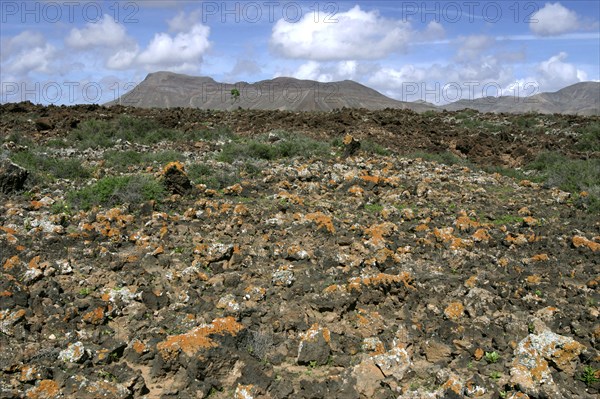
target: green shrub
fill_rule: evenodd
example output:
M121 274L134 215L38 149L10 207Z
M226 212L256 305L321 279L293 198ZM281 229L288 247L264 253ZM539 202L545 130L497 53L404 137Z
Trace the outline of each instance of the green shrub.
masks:
M456 155L448 151L440 153L428 153L419 151L408 154L408 158L421 158L427 161L432 161L448 165L459 165L466 166L472 168L476 168L471 162Z
M155 144L164 140L173 141L188 141L200 139L203 133L199 132L183 132L178 130L161 127L159 123L152 119L146 118L136 118L128 116L122 116L111 121L97 120L88 120L83 122L74 130L69 135L68 140L73 143L78 148L105 148L113 146L118 140L147 145Z
M149 165L157 163L158 164L166 164L175 161L182 161L186 158L182 154L175 151L169 150L153 153L142 153L135 151L128 150L126 151L107 151L104 153L104 157L107 167L113 167L121 171L126 171L129 166Z
M165 196L165 190L162 184L151 176L141 175L117 176L106 177L95 182L95 183L80 190L68 193L67 198L70 204L75 207L87 210L95 206L111 207L128 203L136 204L150 200L155 200L159 201Z
M581 151L587 151L596 152L600 151L600 122L594 122L578 130L580 136L576 145L576 148Z
M589 211L595 213L600 211L600 159L570 159L561 154L555 152L541 153L528 167L538 172L539 176L545 180L549 185L558 187L566 191L577 194L583 191L588 192L589 196L586 200L588 204Z
M361 150L369 154L372 154L384 156L390 155L390 151L386 148L379 144L370 140L362 140L361 143L360 150Z
M222 151L217 155L216 159L221 162L232 163L237 160L252 159L272 160L281 158L300 157L329 156L331 148L328 143L320 141L304 136L291 134L284 132L278 132L279 140L273 143L269 142L266 135L255 138L245 138L235 141L231 141L227 143L222 147Z
M82 166L81 161L77 159L68 159L56 158L29 150L14 153L9 157L13 162L33 173L36 178L43 180L54 179L58 178L65 179L75 179L86 178L90 176L90 171Z

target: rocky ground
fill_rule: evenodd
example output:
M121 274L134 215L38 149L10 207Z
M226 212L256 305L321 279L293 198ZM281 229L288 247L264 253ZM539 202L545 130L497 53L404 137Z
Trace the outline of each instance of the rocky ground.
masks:
M545 183L487 172L474 165L521 166L548 149L559 149L571 158L598 157L598 153L582 150L578 129L599 121L592 117L483 115L468 113L417 114L407 111L338 110L331 113L299 113L255 111L140 110L118 107L43 107L26 104L1 105L2 171L0 228L0 398L463 398L596 398L600 391L600 335L599 309L600 218L585 205L590 193L569 193ZM76 132L89 120L111 121L122 115L151 120L182 135L201 129L211 132L224 125L241 136L267 135L273 148L288 140L281 129L319 139L345 137L328 155L225 161L219 158L230 140L204 134L205 139L162 141L152 144L118 140L101 148L83 147ZM87 204L83 194L109 178L143 174L161 183L167 194L155 199L110 192L104 204ZM66 178L56 171L44 174L10 165L34 149L37 157L77 161L82 175ZM174 162L133 162L124 166L114 161L114 152L155 154L168 149L182 157ZM474 163L450 165L403 155L414 151L447 152ZM199 180L191 172L199 167L235 172L235 179ZM370 139L391 150L364 151Z

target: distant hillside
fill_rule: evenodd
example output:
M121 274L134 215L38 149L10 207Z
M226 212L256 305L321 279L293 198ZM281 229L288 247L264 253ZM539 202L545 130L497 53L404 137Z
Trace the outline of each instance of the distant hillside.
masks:
M240 108L248 109L308 111L327 111L343 107L375 110L387 108L410 109L420 112L437 109L429 104L404 102L392 99L370 88L350 80L327 83L283 77L251 83L241 82L233 84L217 82L210 77L195 77L168 72L157 72L150 74L134 89L120 98L106 105L120 104L148 108L188 107L206 109L228 110ZM231 90L235 88L239 90L240 96L236 99L232 98Z
M469 108L477 110L481 112L509 113L536 112L547 114L559 113L564 114L595 115L600 115L600 82L582 82L564 88L558 91L537 94L529 97L517 97L513 96L491 97L480 98L475 100L461 100L441 107L439 108L454 111Z
M284 77L260 81L255 83L239 82L234 84L217 82L209 77L197 77L169 72L156 72L149 75L131 91L106 105L120 104L148 108L161 108L184 107L221 110L244 109L305 111L328 111L341 108L365 108L371 110L376 110L388 108L409 109L419 112L431 110L445 110L454 111L470 108L481 112L508 113L537 112L549 114L555 113L589 115L600 115L600 82L581 82L552 93L542 93L528 97L505 96L480 98L475 100L462 100L439 107L424 101L405 102L392 99L371 88L350 80L328 83ZM235 88L240 92L239 98L233 98L230 91Z

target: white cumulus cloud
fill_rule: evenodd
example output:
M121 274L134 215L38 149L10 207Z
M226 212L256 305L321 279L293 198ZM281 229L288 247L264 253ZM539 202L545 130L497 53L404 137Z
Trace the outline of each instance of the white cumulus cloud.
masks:
M312 14L308 13L299 21L294 23L288 22L283 19L278 20L273 28L270 43L273 51L287 58L304 59L318 61L373 59L384 57L392 53L405 50L413 36L412 30L408 22L381 17L377 11L363 11L358 5L345 12L340 13L335 16L337 22L329 22L322 20L315 22Z
M564 86L587 80L587 75L584 71L579 69L573 64L564 61L568 58L568 54L564 52L560 52L560 53L540 63L537 68L541 81L547 85L551 85L555 88L560 88Z
M557 2L558 3L546 3L544 7L532 15L531 20L529 25L532 32L540 36L553 36L577 30L582 26L576 13Z
M200 63L203 55L210 47L209 36L210 28L200 24L193 26L189 32L183 32L177 33L174 37L165 33L160 33L156 34L146 49L138 55L136 61L147 66L173 67L178 65Z
M104 15L100 21L93 23L89 23L82 29L73 28L65 40L67 45L75 49L89 49L97 47L109 47L114 48L122 45L130 40L127 35L125 28L108 15Z
M25 75L31 72L35 72L50 73L52 69L51 64L57 50L53 45L47 43L43 35L37 32L28 31L24 31L19 34L11 38L3 39L1 44L3 50L0 56L1 66L2 71L20 75L21 74Z

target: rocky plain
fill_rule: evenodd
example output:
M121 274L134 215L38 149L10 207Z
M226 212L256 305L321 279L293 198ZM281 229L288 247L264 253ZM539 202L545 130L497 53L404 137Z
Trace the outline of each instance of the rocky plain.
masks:
M257 111L219 111L88 106L58 107L19 103L0 106L0 398L275 398L504 398L597 398L600 391L600 116L484 114L472 111L414 113L408 110L341 109L328 112Z

